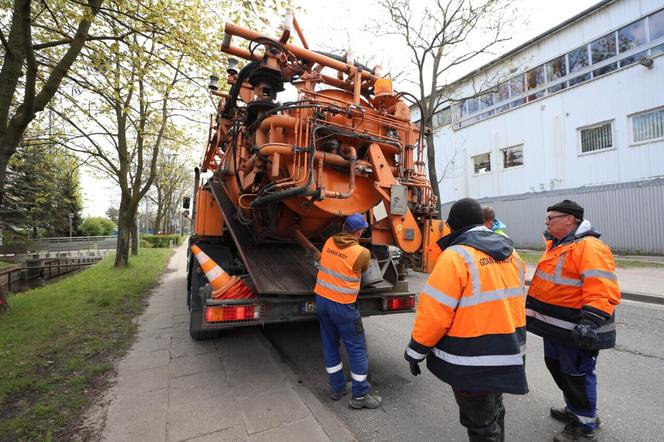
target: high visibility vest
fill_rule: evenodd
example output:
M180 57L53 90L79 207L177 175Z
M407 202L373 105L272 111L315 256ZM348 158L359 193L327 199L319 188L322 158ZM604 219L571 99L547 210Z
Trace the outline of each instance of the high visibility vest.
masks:
M524 363L526 335L525 302L525 264L516 251L503 261L497 261L486 253L466 245L455 245L443 251L419 296L417 312L411 341L406 351L406 358L421 362L426 356L428 369L440 379L457 389L490 391L517 394L524 394L528 392Z
M342 249L337 247L333 238L329 238L325 244L321 253L320 266L314 291L317 294L333 301L343 304L351 304L355 302L360 288L361 278L361 274L353 271L353 266L357 259L364 249L359 243Z
M538 335L574 345L571 333L582 317L582 309L598 310L606 315L607 321L597 330L600 340L600 348L612 348L616 340L614 309L620 302L621 297L616 275L614 258L609 248L598 238L587 236L565 244L552 248L552 241L547 241L547 248L538 265L530 285L526 307L528 330Z

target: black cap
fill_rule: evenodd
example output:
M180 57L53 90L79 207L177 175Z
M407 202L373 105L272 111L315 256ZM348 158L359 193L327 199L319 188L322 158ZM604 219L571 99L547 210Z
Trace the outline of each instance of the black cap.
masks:
M564 200L560 202L547 208L547 211L555 211L571 215L578 219L583 220L584 213L584 209L580 205L573 201L569 200Z
M478 202L471 198L464 198L455 202L450 209L447 221L448 224L452 230L458 230L469 226L480 225L484 223L482 208Z

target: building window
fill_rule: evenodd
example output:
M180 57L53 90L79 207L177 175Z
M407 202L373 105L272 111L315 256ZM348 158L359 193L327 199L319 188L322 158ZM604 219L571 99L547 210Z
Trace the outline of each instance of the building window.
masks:
M567 55L569 71L570 74L581 71L589 65L588 49L586 44L583 46L568 53ZM571 86L586 81L590 79L590 74L585 74L578 77L569 80L569 85Z
M618 40L618 51L621 53L628 51L646 43L646 28L645 19L643 19L626 26L617 32ZM620 61L620 67L628 66L637 62L647 55L647 51L643 51Z
M434 125L437 127L442 127L451 123L452 121L452 111L450 106L444 108L434 116Z
M508 100L510 96L509 93L509 84L506 82L502 82L504 83L500 83L497 87L497 102L502 102Z
M525 91L524 75L520 74L509 81L510 91L511 97L516 97L522 95ZM515 107L525 103L525 98L521 98L511 103L511 107Z
M566 65L566 61L565 56L562 56L547 63L546 62L545 68L546 72L547 82L551 82L563 77L567 74ZM561 90L565 88L565 82L557 85L550 88L548 88L548 92L555 92Z
M664 108L661 108L630 117L632 121L633 142L636 143L656 140L664 138Z
M664 36L664 9L652 15L649 17L650 29L650 40L652 41Z
M529 91L541 88L545 84L544 71L544 66L542 65L531 70L526 73L526 82L527 90ZM544 90L528 95L528 101L533 101L543 96L544 94Z
M661 44L661 45L654 47L651 49L652 53L651 51L652 56L655 56L659 54L664 53L664 44Z
M611 33L594 41L590 44L591 50L592 64L596 64L601 62L616 55L616 46L615 33ZM593 71L593 76L596 77L607 73L617 69L617 63L613 63L611 64Z
M472 157L473 165L475 174L480 174L489 173L491 170L490 157L490 153L489 152L478 155Z
M479 104L477 98L470 98L466 100L465 99L466 107L466 115L470 115L476 113L479 109Z
M503 162L503 167L505 169L524 165L523 158L523 145L506 148L501 150L502 154Z
M594 125L579 129L580 133L581 147L581 153L588 153L611 148L612 146L612 122L604 122Z

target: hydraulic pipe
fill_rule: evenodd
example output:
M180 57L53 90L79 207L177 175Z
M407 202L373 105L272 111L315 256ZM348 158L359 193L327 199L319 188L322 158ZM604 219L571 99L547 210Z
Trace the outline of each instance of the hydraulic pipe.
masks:
M294 226L290 229L297 242L311 254L316 261L319 261L321 255L319 251L306 237L300 230L298 226Z
M349 75L354 67L345 63L333 59L309 50L287 43L283 43L282 46L296 56L307 61L312 65L315 63L319 63ZM261 38L269 38L257 32L229 22L226 22L224 30L227 35L236 36L252 41ZM361 70L361 79L369 79L373 84L378 78L366 71ZM230 44L230 39L225 36L222 46L222 51L226 52Z
M309 49L308 43L307 42L305 38L297 20L295 16L293 16L293 25L299 37L302 44L305 49Z
M294 155L293 146L289 144L281 143L268 143L270 144L265 144L259 148L260 154L263 155L268 156L274 153L290 156ZM329 153L317 150L314 155L315 160L321 160L333 165L350 167L351 161L344 158L341 155Z
M355 178L357 158L356 149L351 146L347 146L344 150L349 152L350 160L350 164L349 187L348 192L340 192L326 191L325 196L329 198L345 199L350 198L355 191Z

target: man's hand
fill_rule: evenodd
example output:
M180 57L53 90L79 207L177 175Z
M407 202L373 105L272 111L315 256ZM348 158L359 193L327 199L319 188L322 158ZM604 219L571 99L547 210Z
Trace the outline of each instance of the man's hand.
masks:
M418 363L414 362L409 362L410 367L410 371L413 376L417 376L417 375L421 374L421 370Z
M598 325L594 322L583 318L575 327L572 331L572 336L578 348L584 350L594 351L599 349L599 338L597 331Z

